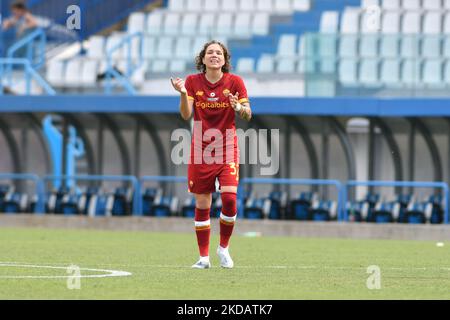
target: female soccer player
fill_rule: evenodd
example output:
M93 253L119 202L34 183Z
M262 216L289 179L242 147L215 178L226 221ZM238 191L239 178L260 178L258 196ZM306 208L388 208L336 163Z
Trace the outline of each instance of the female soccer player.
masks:
M211 267L209 256L210 222L210 210L212 199L212 194L216 189L215 184L216 178L219 180L222 204L222 211L220 215L220 244L217 250L221 266L225 268L233 268L234 264L230 256L228 248L237 213L236 198L239 175L239 160L235 121L236 112L243 119L249 121L252 115L246 89L242 79L238 76L230 73L230 55L225 45L217 41L207 42L196 59L198 74L190 75L184 80L179 78L171 79L174 89L180 93L180 114L184 120L189 120L193 114L194 120L190 162L188 168L188 191L194 194L196 200L195 219L195 227L200 256L200 260L191 267L205 269Z

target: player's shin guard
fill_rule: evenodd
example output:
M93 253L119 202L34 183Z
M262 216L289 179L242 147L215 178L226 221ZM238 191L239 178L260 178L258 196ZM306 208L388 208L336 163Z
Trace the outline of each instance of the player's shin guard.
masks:
M222 204L222 211L220 215L220 246L223 248L227 248L229 244L230 237L231 237L236 219L237 213L237 205L236 203L237 197L235 193L229 193L225 192L221 194Z
M210 229L210 209L201 209L195 208L195 227L197 239L200 255L202 257L209 256Z

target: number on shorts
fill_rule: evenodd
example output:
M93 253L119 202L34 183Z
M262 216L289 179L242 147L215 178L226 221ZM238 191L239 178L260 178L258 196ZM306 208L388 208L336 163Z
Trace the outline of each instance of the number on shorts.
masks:
M234 163L235 162L229 164L229 165L232 171L231 170L231 175L235 175L236 177L236 181L240 180L239 179L239 172L238 168L239 166Z

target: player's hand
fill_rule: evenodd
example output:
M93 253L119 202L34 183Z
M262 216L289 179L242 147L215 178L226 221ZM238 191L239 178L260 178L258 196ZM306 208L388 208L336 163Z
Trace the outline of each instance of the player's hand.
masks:
M185 84L184 80L180 78L176 78L175 81L172 77L170 80L171 80L172 85L176 91L180 92L178 93L186 94L187 92L186 87L185 89Z
M238 91L235 95L229 94L229 100L232 107L235 111L240 111L240 110L242 107L239 102L239 93Z

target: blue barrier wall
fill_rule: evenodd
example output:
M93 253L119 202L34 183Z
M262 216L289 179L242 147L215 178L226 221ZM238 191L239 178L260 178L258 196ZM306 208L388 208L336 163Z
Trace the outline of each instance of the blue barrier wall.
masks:
M265 115L290 115L345 116L410 117L429 117L450 116L450 99L434 98L388 98L288 98L259 97L250 99L254 114ZM102 96L57 95L53 97L43 96L8 96L0 97L0 112L60 112L81 113L85 112L132 113L179 113L179 98L175 96Z

